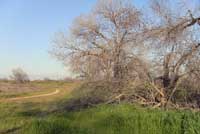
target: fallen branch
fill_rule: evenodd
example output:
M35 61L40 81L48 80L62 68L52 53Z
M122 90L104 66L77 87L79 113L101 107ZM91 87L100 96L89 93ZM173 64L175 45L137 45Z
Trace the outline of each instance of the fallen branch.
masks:
M116 101L117 100L120 102L121 97L125 96L123 95L125 94L121 94L119 95L118 95L114 97L111 97L113 98L105 103L106 104L110 104Z
M162 91L161 89L160 91L154 83L150 83L157 92L163 97L165 96L163 92Z

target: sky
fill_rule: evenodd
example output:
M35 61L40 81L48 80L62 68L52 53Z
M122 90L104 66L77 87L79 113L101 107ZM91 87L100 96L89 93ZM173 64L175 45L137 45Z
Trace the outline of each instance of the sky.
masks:
M91 0L0 0L0 75L4 77L8 77L11 73L12 69L20 67L25 71L32 77L59 77L68 76L71 74L61 63L51 56L48 52L51 48L53 38L55 33L59 31L66 31L69 27L75 17L80 15L80 14L89 12L91 8L95 1Z
M71 76L71 72L67 68L63 66L61 62L52 57L48 52L51 48L53 38L56 32L63 31L67 31L75 18L81 14L88 13L96 2L96 0L0 0L0 77L8 77L11 75L12 69L21 68L28 73L30 77L35 78L44 77L57 78ZM142 4L140 0L136 0L138 4Z

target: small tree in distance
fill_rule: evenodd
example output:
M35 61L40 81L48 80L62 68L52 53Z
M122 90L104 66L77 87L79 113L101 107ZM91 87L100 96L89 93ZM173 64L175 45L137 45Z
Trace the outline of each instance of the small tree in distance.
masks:
M24 72L21 68L17 68L12 70L12 74L11 79L15 80L17 83L25 83L30 81L30 80L26 72Z

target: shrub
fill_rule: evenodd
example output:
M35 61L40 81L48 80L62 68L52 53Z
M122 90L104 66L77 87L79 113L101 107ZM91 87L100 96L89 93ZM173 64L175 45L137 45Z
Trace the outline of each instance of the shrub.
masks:
M11 79L15 80L16 82L21 83L29 82L30 80L26 72L25 72L20 68L16 68L18 69L14 69L13 68L12 73Z
M72 96L73 96L71 100L69 101L68 102L67 106L67 110L78 110L82 108L87 108L101 103L105 103L113 97L111 96L114 96L120 93L120 87L115 83L107 81L100 81L96 82L88 82L84 83L79 87L72 92Z

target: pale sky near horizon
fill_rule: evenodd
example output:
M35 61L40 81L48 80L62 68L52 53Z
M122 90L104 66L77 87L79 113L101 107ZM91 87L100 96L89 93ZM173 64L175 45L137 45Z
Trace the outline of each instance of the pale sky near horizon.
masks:
M67 31L76 16L89 12L96 2L96 0L0 0L0 77L7 77L11 75L12 69L20 67L28 73L32 77L57 77L70 76L71 72L64 67L61 62L50 56L48 52L51 48L53 38L55 33L59 31ZM134 4L138 6L143 6L147 3L143 2L146 0L135 0Z

